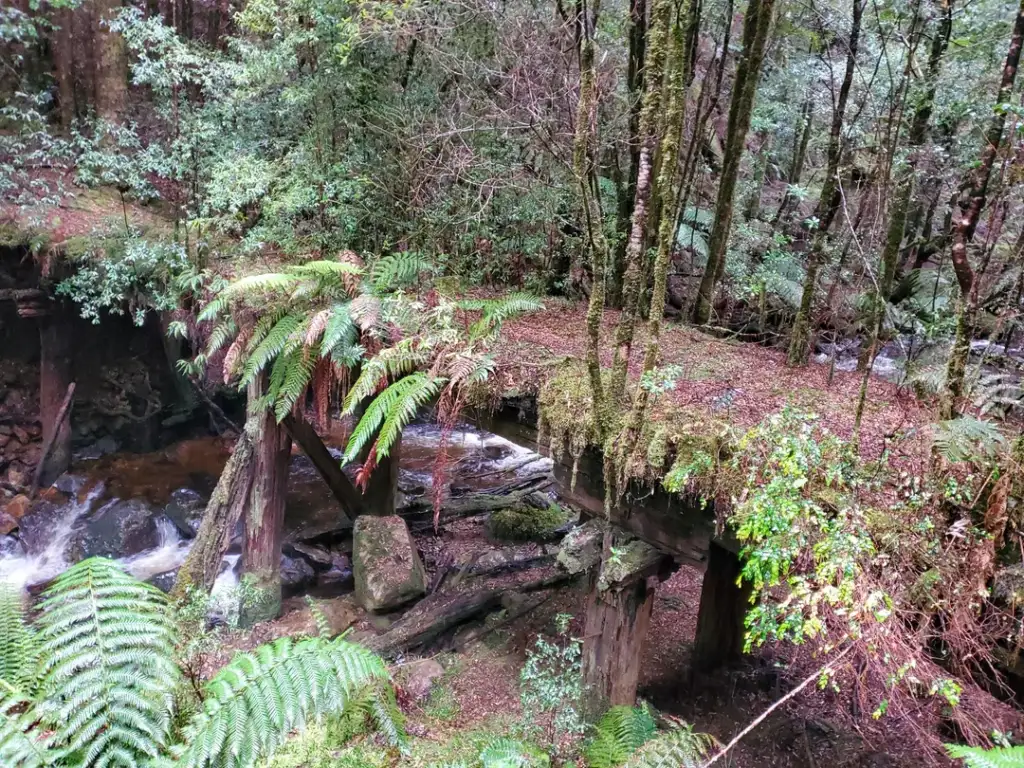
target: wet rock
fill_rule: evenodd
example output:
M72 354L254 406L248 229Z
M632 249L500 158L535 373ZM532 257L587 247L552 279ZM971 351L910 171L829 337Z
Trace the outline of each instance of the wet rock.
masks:
M74 452L73 457L75 461L86 461L98 459L104 456L118 452L121 447L120 443L112 436L106 435L85 447Z
M7 512L0 511L0 535L6 535L18 528L18 521L6 513Z
M339 591L354 588L354 578L351 559L346 555L338 553L331 553L331 565L328 570L318 574L318 584Z
M493 549L486 551L475 559L475 566L480 569L486 570L492 568L497 568L508 563L508 557L502 551Z
M179 569L173 569L173 570L158 574L149 578L147 582L158 588L165 593L169 593L174 584Z
M426 578L423 565L405 521L399 516L373 516L363 515L356 519L353 537L353 564L356 600L368 611L386 612L425 595Z
M31 502L28 496L20 494L15 496L4 505L3 512L15 520L18 521L26 515L31 507Z
M18 537L13 535L2 535L0 538L0 559L19 557L24 555L24 548L22 543Z
M95 556L118 558L136 554L158 546L160 542L157 520L162 514L142 500L134 499L126 501L114 500L83 520L71 538L68 549L68 559L76 561Z
M15 462L8 467L6 474L6 482L13 486L23 487L28 483L28 471L19 464Z
M359 619L361 612L354 602L352 597L348 596L327 600L317 600L315 604L326 620L329 631L332 636L342 633L350 627Z
M425 659L409 663L403 668L403 672L398 681L402 691L414 702L423 702L429 697L435 685L445 674L444 667L434 659Z
M196 537L206 506L206 502L198 492L188 488L182 488L172 492L169 503L164 507L164 513L171 521L184 538L189 539Z
M315 582L316 574L311 565L303 557L290 557L286 555L282 555L280 568L282 589L286 592L292 594Z
M332 554L329 550L315 545L299 543L295 543L290 545L286 545L286 549L292 556L301 556L306 560L315 568L319 570L327 570L331 568L332 564Z
M581 573L590 569L600 562L603 544L604 525L596 520L591 520L570 531L563 539L557 555L557 563L571 574Z
M32 509L19 521L19 535L28 554L37 555L44 552L53 539L54 532L59 528L60 522L66 511L63 507L49 501L40 501L33 505Z

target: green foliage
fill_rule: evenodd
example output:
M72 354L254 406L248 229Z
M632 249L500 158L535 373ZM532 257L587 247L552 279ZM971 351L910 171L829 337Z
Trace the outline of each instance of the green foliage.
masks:
M967 768L1024 768L1024 747L1000 747L992 749L984 749L960 745L946 745L947 752L951 758L964 760Z
M28 670L11 676L31 680L22 691L0 678L0 757L5 765L78 767L171 765L166 756L174 755L173 765L248 768L274 752L291 733L320 718L342 714L351 703L396 747L405 747L403 724L383 661L368 650L346 641L318 638L296 641L286 638L234 658L203 686L202 702L181 731L182 743L173 743L172 721L181 674L175 662L195 658L194 644L174 638L178 628L187 629L193 612L187 605L176 614L160 591L127 575L116 563L98 557L80 562L57 578L44 594L33 630L39 641L39 662L13 644L4 654L5 665L24 657ZM8 605L0 613L2 637L15 637L23 623L20 612Z
M709 756L716 741L707 734L695 733L690 726L682 726L671 730L650 740L625 764L627 768L700 768Z
M557 618L559 634L553 642L538 635L532 648L527 651L527 659L520 674L520 696L524 726L528 734L544 729L547 742L558 755L567 742L571 744L580 738L587 728L584 713L584 688L582 676L582 641L568 636L568 615L561 615Z
M589 768L616 768L625 764L627 760L655 735L657 728L648 706L644 705L639 707L617 706L607 711L595 725L593 736L584 749L583 755Z
M378 459L385 457L405 426L414 418L419 409L435 398L444 383L444 379L417 372L408 375L390 385L372 400L352 433L344 455L345 461L354 461L377 432L377 437L374 443L375 455Z
M34 632L25 619L23 599L20 591L6 584L0 584L0 686L6 685L11 691L26 691L31 694L31 687L36 677L36 666L39 651L37 639Z
M1007 441L996 425L989 421L968 416L962 416L955 419L939 422L932 425L932 444L935 451L946 460L952 462L968 461L983 462L992 462L1006 447Z

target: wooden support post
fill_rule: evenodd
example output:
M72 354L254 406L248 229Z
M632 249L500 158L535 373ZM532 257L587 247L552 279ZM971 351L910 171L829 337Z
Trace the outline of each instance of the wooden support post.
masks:
M257 622L275 618L280 612L281 594L280 563L286 490L290 457L291 441L284 427L277 423L271 410L267 410L261 414L251 414L249 418L258 420L253 436L254 477L244 531L242 561L243 585L240 621L241 626L251 626ZM266 385L265 376L261 376L250 386L249 395L250 408L258 401Z
M363 506L365 513L374 515L387 516L396 514L395 507L401 448L401 436L392 445L387 457L381 460L371 473L365 490L363 494Z
M695 670L706 671L738 659L743 653L745 633L744 619L749 605L750 586L738 586L737 581L742 570L738 556L712 540L709 547L709 557L702 588L693 658Z
M60 312L40 318L40 414L44 444L50 446L48 453L40 459L44 465L37 473L38 483L43 487L48 486L71 467L71 419L61 415L62 406L71 384L70 338L68 326L60 321Z
M300 413L286 416L282 423L290 436L302 449L332 492L341 507L342 515L353 521L363 505L363 500L358 491L342 470L339 461L333 457L313 427L312 427ZM383 467L379 467L377 471L383 471Z
M635 705L642 655L654 602L656 577L640 578L630 583L601 590L598 586L598 569L593 570L586 613L583 653L583 676L588 689L589 708L596 716L612 705Z

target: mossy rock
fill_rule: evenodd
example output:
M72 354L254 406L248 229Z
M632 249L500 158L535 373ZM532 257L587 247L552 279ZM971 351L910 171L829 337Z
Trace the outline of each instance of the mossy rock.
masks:
M1024 605L1024 563L1004 568L996 572L992 584L992 598L996 602L1010 608L1016 608Z
M558 532L570 522L572 515L562 507L553 504L546 508L538 508L523 504L493 512L488 519L488 532L494 539L516 541L543 541L555 538Z
M353 533L353 569L356 599L362 607L371 612L388 612L426 594L426 579L424 567L406 523L401 517L360 515L356 520Z

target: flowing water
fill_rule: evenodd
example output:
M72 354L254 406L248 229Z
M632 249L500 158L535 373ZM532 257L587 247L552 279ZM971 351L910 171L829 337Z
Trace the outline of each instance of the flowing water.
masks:
M155 454L114 456L76 466L74 475L66 477L59 493L51 491L26 517L19 536L0 537L0 580L26 588L39 588L72 564L84 532L107 530L104 521L129 509L134 514L124 526L145 529L147 546L112 553L130 574L166 588L187 555L193 539L183 534L181 518L173 520L169 510L177 493L194 500L193 514L199 516L227 456L229 447L215 438L181 442ZM446 480L452 492L481 491L527 476L551 470L551 461L497 436L462 425L448 435ZM338 514L336 502L307 458L296 452L291 463L285 518L285 547L310 542L331 551L332 558L346 551L345 539L350 537L350 524ZM442 430L433 424L413 424L404 431L399 479L400 504L431 493ZM238 587L239 543L236 539L224 560L213 590L214 613L230 612L231 595ZM116 527L115 533L138 544L138 540ZM340 459L341 447L332 445L331 452ZM38 520L29 528L29 517Z

